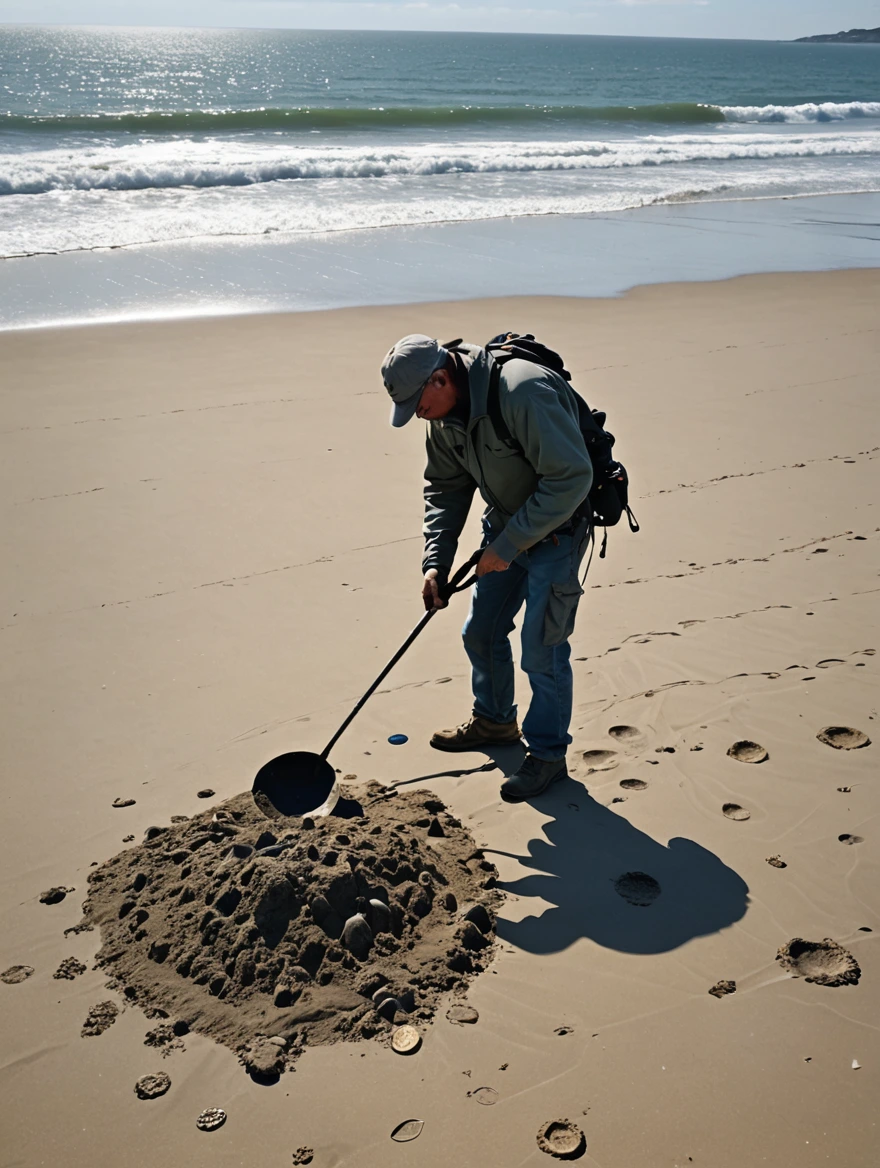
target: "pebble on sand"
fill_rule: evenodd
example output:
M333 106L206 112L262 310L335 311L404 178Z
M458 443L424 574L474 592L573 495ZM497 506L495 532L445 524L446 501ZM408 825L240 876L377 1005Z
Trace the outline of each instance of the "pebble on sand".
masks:
M721 980L711 987L708 991L709 994L719 999L722 997L736 992L736 982L732 980Z
M100 1035L114 1023L119 1013L119 1008L110 1000L99 1003L91 1008L81 1030L81 1036L86 1037Z
M59 903L64 900L67 894L76 890L74 888L62 886L58 886L49 889L41 893L39 899L41 903L49 905Z
M143 1076L135 1082L134 1091L140 1099L153 1099L165 1094L169 1089L171 1085L170 1077L164 1072L160 1072Z
M479 1014L476 1008L460 1003L454 1003L447 1011L446 1017L451 1022L458 1025L469 1024L475 1024L479 1018Z
M73 956L63 959L56 971L52 975L54 979L63 979L72 980L86 971L86 965Z

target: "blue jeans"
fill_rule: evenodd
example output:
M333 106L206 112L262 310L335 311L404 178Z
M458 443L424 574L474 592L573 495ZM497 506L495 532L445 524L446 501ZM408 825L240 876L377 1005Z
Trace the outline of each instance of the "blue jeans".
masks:
M521 634L521 667L528 677L533 696L522 729L530 751L543 760L562 759L572 739L569 734L572 706L572 676L568 638L573 628L578 601L583 593L577 577L587 541L587 524L583 524L570 535L557 535L557 545L550 538L519 554L506 571L490 573L480 578L474 587L470 611L462 631L465 650L471 662L475 714L495 723L509 723L516 718L513 659L509 637L515 626L514 618L525 603Z

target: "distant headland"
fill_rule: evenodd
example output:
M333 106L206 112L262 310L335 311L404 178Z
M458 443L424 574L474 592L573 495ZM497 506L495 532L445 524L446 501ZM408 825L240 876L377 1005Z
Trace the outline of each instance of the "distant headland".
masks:
M832 34L823 34L799 38L796 39L796 43L880 43L880 27L873 29L853 29Z

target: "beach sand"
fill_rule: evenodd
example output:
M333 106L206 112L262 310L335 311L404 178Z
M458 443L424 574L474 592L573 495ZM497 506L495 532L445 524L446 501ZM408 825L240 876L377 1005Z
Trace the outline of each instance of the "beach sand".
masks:
M616 300L526 298L6 333L2 335L2 732L5 759L0 967L33 966L31 977L0 987L4 1164L28 1166L289 1165L298 1149L312 1148L314 1166L549 1164L535 1139L541 1123L566 1116L586 1134L585 1163L608 1168L868 1166L876 1154L880 1058L878 796L878 352L879 271L865 270L639 288ZM390 343L410 330L481 341L506 328L533 332L563 353L589 403L606 410L629 471L641 534L612 530L605 561L594 557L573 640L575 692L571 778L531 805L505 806L484 755L444 756L426 746L430 731L468 716L470 685L458 634L467 600L438 615L333 749L355 795L371 780L433 789L496 863L504 892L495 960L468 990L479 1023L452 1026L441 1011L408 1060L377 1040L310 1048L272 1088L249 1080L231 1050L193 1033L166 1059L143 1039L156 1025L92 969L99 933L63 934L80 920L89 872L174 815L194 815L247 789L259 766L284 750L319 750L420 616L422 428L392 431L377 366ZM838 941L861 967L859 983L833 987L790 976L775 955L792 938ZM856 727L875 742L858 750L835 750L816 738L826 726ZM102 1034L80 1037L88 1012L108 1000L122 1011ZM137 1098L135 1080L163 1070L172 1086L160 1099ZM727 756L737 740L757 742L770 756L757 766ZM195 1117L211 1106L229 1113L220 1131L199 1132ZM411 1118L425 1122L414 1142L392 1143L390 1132ZM71 956L89 967L71 980L51 976ZM40 903L40 893L56 886L74 889L56 903ZM584 751L616 751L592 770ZM709 995L719 981L735 981L736 993ZM726 803L748 810L749 819L727 817ZM476 509L462 552L476 541Z

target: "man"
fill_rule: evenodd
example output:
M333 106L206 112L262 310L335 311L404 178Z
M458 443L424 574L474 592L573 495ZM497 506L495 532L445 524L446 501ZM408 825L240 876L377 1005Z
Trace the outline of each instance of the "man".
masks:
M569 637L581 593L578 574L589 532L589 521L578 514L592 483L592 468L580 428L575 395L561 375L515 357L500 366L499 403L501 415L516 445L499 440L486 409L493 356L478 346L453 343L448 350L426 335L412 334L395 343L382 364L382 379L393 401L391 425L402 426L415 416L428 422L423 596L427 605L444 606L437 590L447 579L476 488L487 505L483 518L484 547L462 640L472 666L473 714L457 729L436 731L430 745L445 751L478 750L521 741L514 695L514 670L509 635L524 603L521 666L528 676L533 696L522 729L529 750L521 768L500 787L503 798L514 803L540 794L565 775L572 697Z

